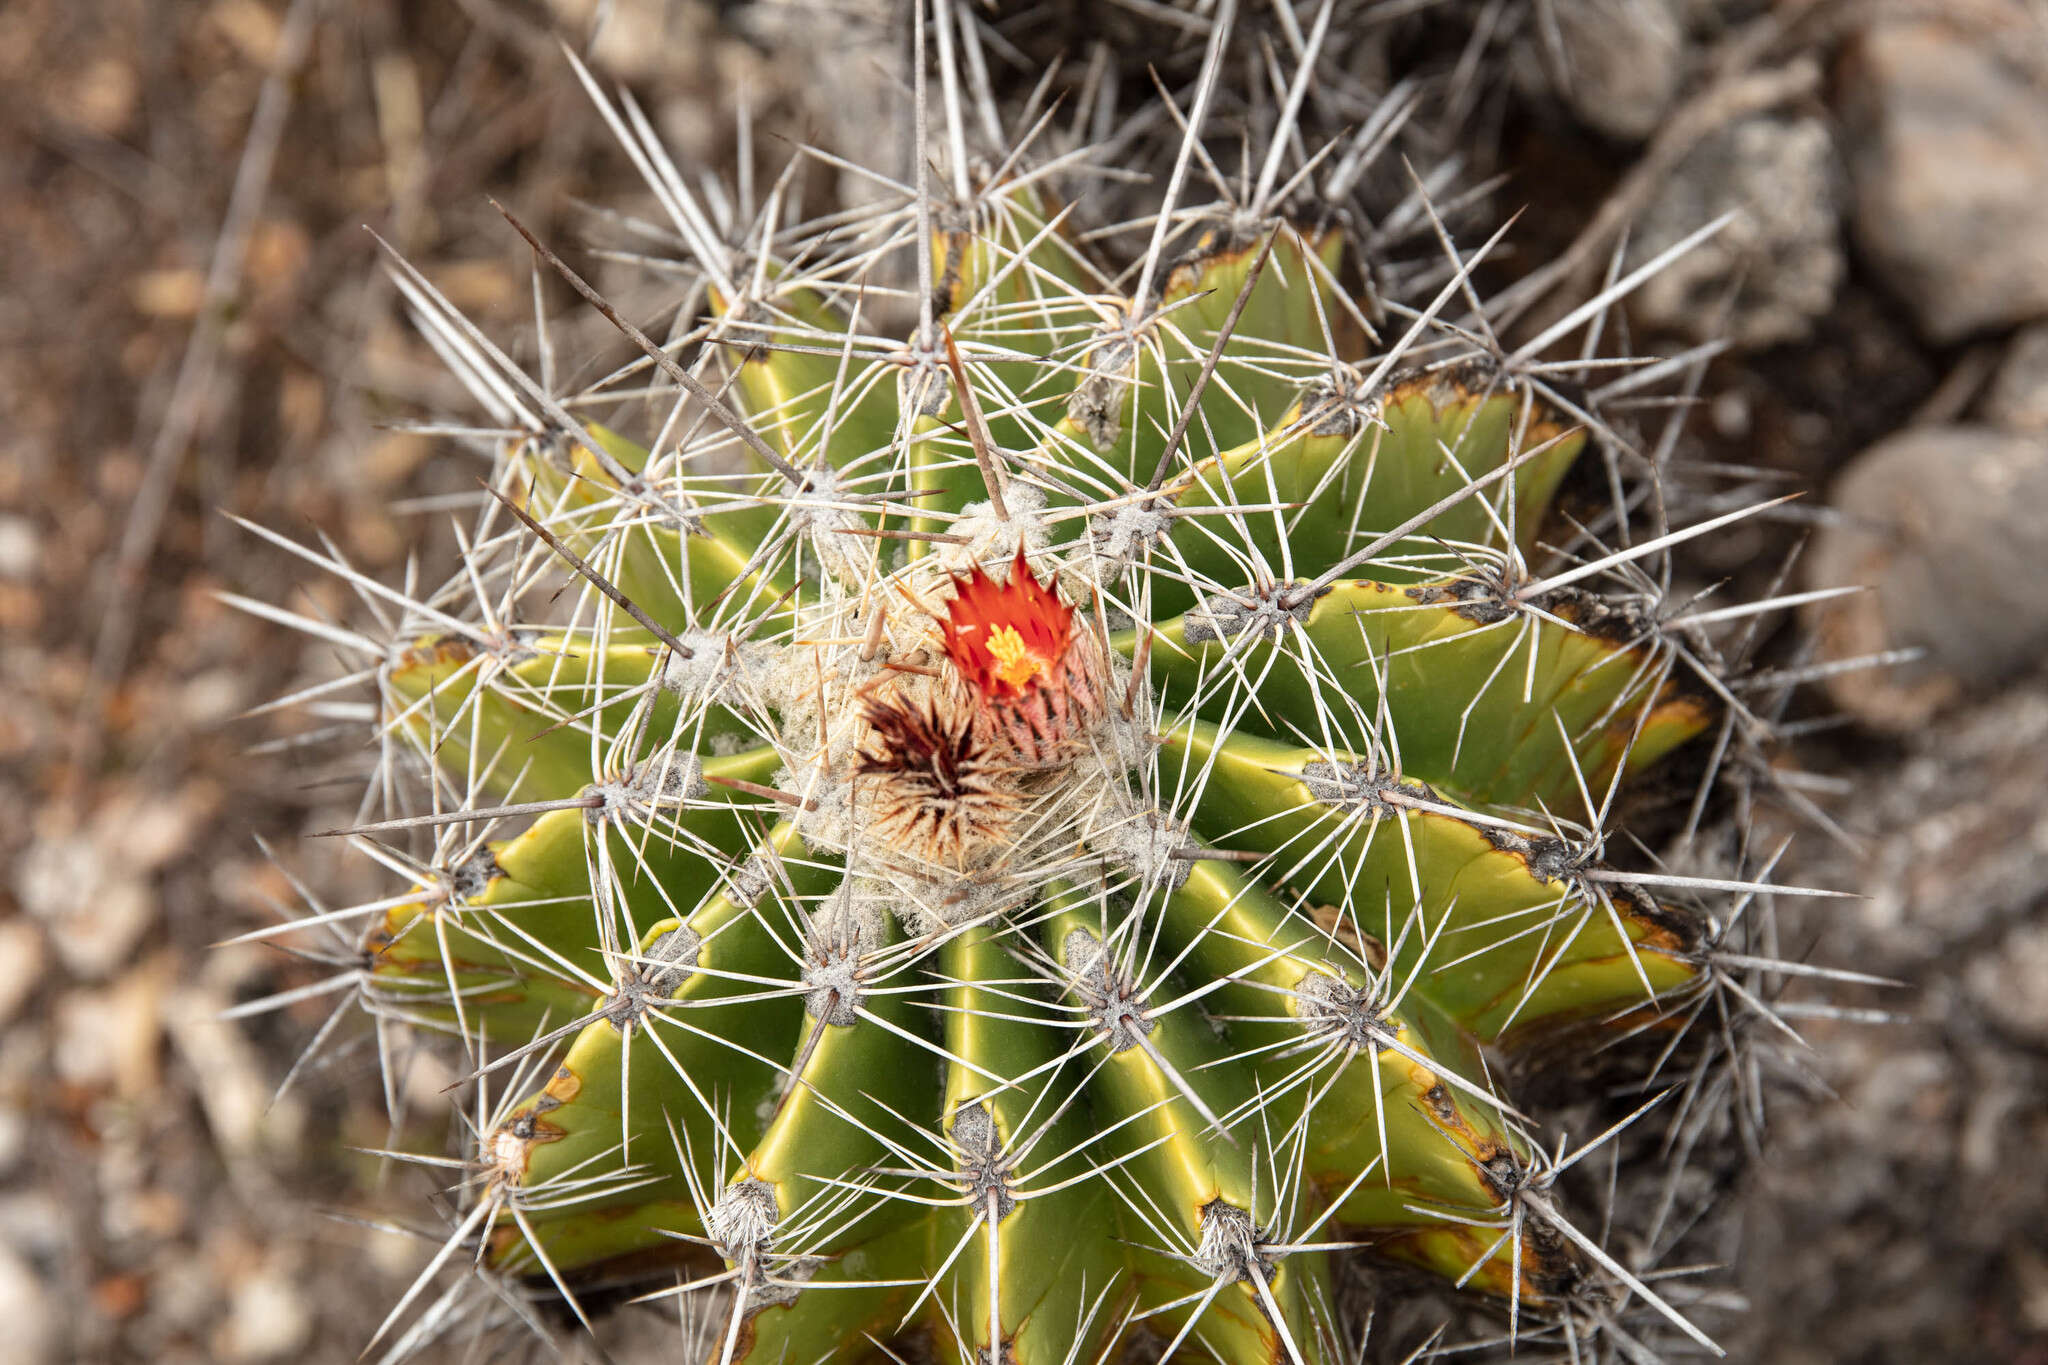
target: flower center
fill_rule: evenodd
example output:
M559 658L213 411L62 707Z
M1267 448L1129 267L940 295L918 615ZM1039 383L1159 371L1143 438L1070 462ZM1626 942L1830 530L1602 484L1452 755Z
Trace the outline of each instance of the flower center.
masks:
M1008 625L997 626L988 641L988 651L996 659L995 677L1011 687L1020 689L1033 678L1045 670L1045 662L1032 653L1016 629Z

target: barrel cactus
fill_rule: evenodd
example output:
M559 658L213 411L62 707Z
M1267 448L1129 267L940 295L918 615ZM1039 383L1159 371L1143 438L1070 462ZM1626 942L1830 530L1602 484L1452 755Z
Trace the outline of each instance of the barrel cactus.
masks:
M1630 278L1514 351L1494 340L1457 250L1427 297L1379 314L1360 305L1357 235L1286 139L1219 203L1193 205L1190 135L1139 251L1106 258L1055 191L1074 159L980 147L956 100L892 205L793 225L778 200L722 219L692 195L631 103L616 107L591 87L663 206L694 289L673 330L630 369L576 395L527 375L402 260L390 266L429 338L484 406L494 463L458 577L439 593L367 587L403 616L387 641L311 627L369 655L387 761L355 839L408 881L370 908L344 979L381 1028L448 1034L477 1106L449 1237L386 1328L416 1346L455 1318L435 1274L460 1267L582 1307L596 1288L683 1296L713 1361L852 1361L914 1334L940 1359L1063 1363L1144 1351L1234 1362L1352 1359L1364 1326L1339 1298L1361 1258L1500 1307L1506 1334L1550 1333L1576 1350L1712 1343L1570 1204L1559 1177L1620 1127L1561 1137L1519 1085L1562 1073L1630 1114L1700 1076L1701 1038L1760 1005L1728 936L1761 884L1661 872L1627 845L1617 799L1630 777L1696 738L1761 732L1709 665L1715 619L1746 625L1752 607L1678 614L1646 565L1748 509L1628 528L1644 467L1597 407L1605 361L1544 359L1628 289ZM1612 515L1585 528L1558 511L1560 490L1598 446L1613 477ZM545 264L607 311L573 268L536 243Z

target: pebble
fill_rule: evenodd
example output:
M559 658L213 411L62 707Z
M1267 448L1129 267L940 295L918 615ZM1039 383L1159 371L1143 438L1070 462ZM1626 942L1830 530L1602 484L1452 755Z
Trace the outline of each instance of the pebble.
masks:
M2015 432L2048 436L2048 323L2039 323L2022 329L2011 339L1983 401L1981 416L1987 423Z
M75 1254L82 1234L77 1212L68 1208L54 1189L32 1187L0 1195L0 1248L28 1258L32 1263L49 1265ZM8 1320L0 1315L0 1324Z
M42 933L38 926L23 918L0 922L0 1026L14 1019L42 982L46 955Z
M130 970L111 986L74 990L57 999L51 1060L58 1075L71 1084L108 1089L131 1101L143 1101L156 1092L161 1074L157 1055L162 1035L161 1002L173 968L168 958L159 957Z
M1889 649L1920 648L1925 656L1913 664L1843 673L1828 681L1833 700L1872 726L1912 730L1957 696L2002 684L2048 654L2048 469L2048 437L2022 436L1982 426L1927 426L1899 432L1855 457L1831 490L1829 501L1842 521L1821 527L1808 554L1808 576L1814 587L1864 585L1873 591L1820 605L1809 616L1824 659L1847 659Z
M0 1323L4 1323L6 1359L16 1365L38 1365L58 1359L58 1326L52 1312L58 1301L18 1252L0 1242Z
M1965 973L1964 984L1970 1000L1996 1024L2035 1046L2048 1045L2048 922L2036 921L2019 925L2007 934L1997 950L1976 956Z
M2014 1248L2013 1272L2020 1294L2023 1320L2028 1328L2037 1333L2048 1334L2048 1257L2030 1248Z
M235 1361L264 1361L296 1356L308 1338L312 1326L311 1313L289 1276L265 1271L242 1279L235 1287L221 1342L223 1358Z
M233 668L220 668L197 674L179 687L175 702L176 711L182 723L197 728L219 725L231 720L247 704L246 679Z
M24 582L32 577L40 557L39 535L33 522L23 516L12 514L0 514L0 578Z
M66 841L59 845L39 844L29 851L28 866L49 872L54 862L56 874L73 890L84 890L65 911L53 916L48 924L50 943L70 976L83 981L105 981L123 966L155 922L159 905L150 884L142 878L123 874L120 868L85 860L90 850L79 841Z
M1687 69L1688 47L1676 0L1576 0L1552 10L1563 51L1566 78L1560 93L1580 123L1609 138L1639 142L1655 131L1673 105Z
M51 947L66 970L80 981L100 981L116 975L157 920L158 907L153 874L186 850L212 809L207 793L197 790L168 793L119 792L93 813L81 829L41 831L13 868L15 892L30 914L44 921Z
M28 1114L24 1108L9 1100L0 1099L0 1180L10 1179L22 1169L30 1152L29 1143L30 1135Z
M2048 315L2048 83L2023 64L2040 40L2038 22L2017 5L1976 5L1952 22L1880 22L1852 41L1841 69L1839 113L1854 194L1856 238L1876 275L1906 304L1929 339L1942 345L1987 330Z
M1641 219L1630 249L1631 266L1640 264L1726 212L1736 215L1716 234L1669 264L1639 289L1630 306L1639 325L1702 340L1726 337L1749 349L1802 340L1811 333L1813 321L1830 310L1846 269L1840 222L1841 174L1826 124L1814 117L1746 119L1704 140L1683 161ZM1725 306L1729 283L1740 281L1731 312Z
M708 17L692 6L677 6L661 0L548 0L547 6L564 31L577 35L582 56L597 70L618 79L645 83L662 77L687 80L700 53L717 34L709 29Z

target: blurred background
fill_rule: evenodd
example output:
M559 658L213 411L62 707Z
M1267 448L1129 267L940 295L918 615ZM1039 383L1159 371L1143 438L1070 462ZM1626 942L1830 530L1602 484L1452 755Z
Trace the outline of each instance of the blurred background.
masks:
M374 230L518 355L535 350L530 256L487 200L496 196L551 242L588 241L593 203L638 213L650 200L571 76L562 41L637 94L685 168L773 175L798 141L865 154L904 143L908 10L883 0L5 0L0 17L0 873L0 1358L17 1362L351 1361L427 1255L420 1242L370 1224L419 1205L424 1189L348 1148L383 1145L374 1053L343 1046L273 1098L329 1004L225 1023L222 1009L319 974L261 944L214 949L298 894L257 842L330 904L389 891L311 831L347 822L356 794L337 763L282 744L305 719L244 713L318 670L320 645L220 603L220 591L349 617L343 586L234 525L226 511L335 550L367 575L399 581L413 548L446 536L435 500L473 491L480 464L393 421L466 412L377 267ZM1798 583L1877 587L1807 626L1820 662L1918 648L1917 662L1815 677L1800 706L1815 721L1783 758L1838 836L1810 828L1777 876L1863 895L1800 913L1788 951L1904 982L1848 1002L1891 1012L1890 1023L1812 1022L1809 1085L1771 1097L1772 1146L1727 1188L1724 1282L1752 1306L1724 1337L1736 1358L1783 1363L2048 1359L2048 640L2048 7L2025 0L1339 0L1341 89L1372 94L1409 81L1418 106L1405 150L1447 173L1469 223L1527 210L1491 287L1541 274L1566 303L1724 212L1730 225L1632 297L1626 321L1637 350L1666 353L1721 338L1685 422L1686 451L1802 501L1693 551L1692 577L1766 579L1805 536ZM1213 7L1184 0L977 5L999 88L1023 98L1051 60L1138 161L1149 144L1125 119L1195 66ZM557 304L566 336L610 356L603 324ZM601 1348L629 1360L648 1321L615 1314ZM1285 39L1281 0L1245 7ZM821 206L863 193L813 177Z

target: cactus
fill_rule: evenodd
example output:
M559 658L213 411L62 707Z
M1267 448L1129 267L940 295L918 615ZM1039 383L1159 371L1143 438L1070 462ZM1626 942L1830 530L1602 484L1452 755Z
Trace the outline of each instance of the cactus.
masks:
M715 1305L705 1351L714 1361L851 1361L914 1331L943 1359L1098 1360L1145 1336L1170 1359L1348 1360L1362 1328L1338 1301L1356 1262L1393 1263L1569 1343L1712 1342L1628 1256L1583 1229L1563 1177L1589 1151L1611 1156L1630 1120L1732 1059L1692 1024L1764 1015L1742 912L1770 884L1609 864L1628 778L1705 734L1715 760L1763 729L1711 667L1710 628L1781 604L1682 614L1646 567L1753 508L1630 532L1632 450L1600 408L1603 362L1543 359L1632 288L1632 276L1514 351L1493 340L1462 252L1417 305L1376 320L1357 301L1356 235L1279 135L1252 188L1205 207L1184 202L1207 89L1142 251L1101 259L1026 146L975 160L957 100L900 202L876 214L789 225L776 198L729 229L697 202L630 104L619 111L583 76L663 203L703 289L664 345L625 323L646 361L576 396L527 376L401 259L390 267L430 339L487 410L494 464L458 579L438 594L363 587L404 614L392 644L307 624L370 655L381 739L424 760L421 804L348 831L410 884L372 907L342 981L383 1029L449 1034L478 1100L458 1219L388 1331L451 1264L580 1305L593 1287L633 1284ZM1520 1088L1545 1074L1623 1104L1619 1122L1566 1144ZM1576 531L1558 496L1598 446L1617 492L1607 520ZM400 1343L417 1345L452 1320L444 1297ZM572 268L535 242L541 261L610 313ZM376 797L405 786L395 757Z

